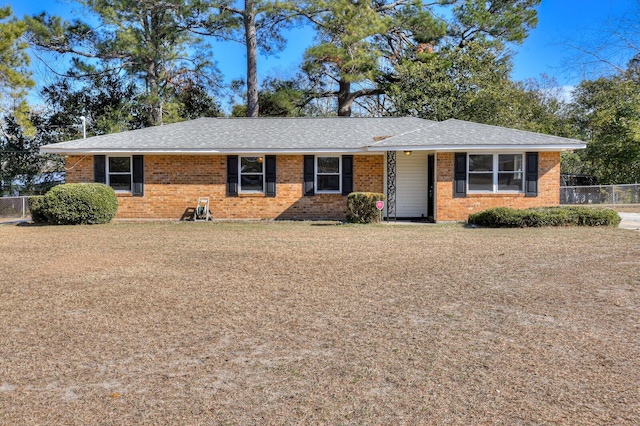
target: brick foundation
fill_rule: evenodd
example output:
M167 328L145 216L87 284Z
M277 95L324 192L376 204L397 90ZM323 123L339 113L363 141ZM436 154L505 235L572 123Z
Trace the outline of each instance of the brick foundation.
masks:
M437 221L466 221L469 214L495 207L523 208L559 205L560 169L560 152L540 152L539 157L538 197L526 197L522 194L468 194L463 198L453 198L454 153L438 153L436 159L437 163L436 172L436 217Z
M278 155L277 160L277 197L266 197L262 194L241 194L237 197L226 197L226 156L146 155L144 169L145 174L144 197L134 197L129 194L118 194L119 208L116 218L158 218L179 219L188 207L195 207L198 197L210 197L210 208L214 219L346 219L346 197L339 194L317 194L311 197L303 197L303 155ZM384 155L355 155L354 160L354 191L383 192ZM67 182L93 182L93 156L69 156L66 161L67 167Z

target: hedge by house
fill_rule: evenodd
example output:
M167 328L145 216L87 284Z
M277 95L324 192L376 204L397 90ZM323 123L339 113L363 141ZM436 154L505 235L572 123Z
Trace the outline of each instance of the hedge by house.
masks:
M383 193L361 192L351 192L347 198L347 221L350 223L369 223L378 222L380 213L376 206L376 201L384 201L386 197Z
M117 211L118 203L114 190L110 187L102 184L89 183L59 185L53 188L42 197L34 197L30 199L29 204L32 220L37 223L68 224L96 224L107 223L112 220Z
M618 226L621 220L617 212L611 209L574 206L562 206L560 207L545 207L524 209L520 210L502 207L487 210L470 215L468 219L469 224L487 227L531 227L554 226Z

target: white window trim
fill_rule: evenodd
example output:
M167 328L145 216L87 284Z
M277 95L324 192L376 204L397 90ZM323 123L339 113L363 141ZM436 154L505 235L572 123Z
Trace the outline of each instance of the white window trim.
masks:
M342 194L342 155L316 155L315 158L314 177L315 193L324 194ZM339 186L338 190L318 190L318 158L338 158L339 162L339 170L338 174L339 180ZM334 173L321 173L321 175L337 175Z
M251 155L247 155L239 156L238 165L238 193L249 194L258 194L265 193L266 178L265 165L266 160L266 156L261 154L253 154ZM242 174L247 175L262 175L262 190L242 190ZM262 158L263 160L261 164L262 166L262 173L242 173L242 158Z
M467 153L466 178L467 193L474 194L519 194L524 193L526 171L525 168L525 162L526 158L524 152L475 152L471 153ZM493 155L493 168L492 172L493 176L493 191L481 190L469 190L469 175L472 174L469 169L470 163L470 155ZM521 155L522 161L522 181L520 189L516 191L510 190L498 190L499 160L499 155ZM506 174L510 172L502 172Z
M105 169L106 175L106 185L111 187L110 176L111 174L116 175L130 175L130 190L119 190L113 189L117 193L132 193L133 189L133 169L132 156L124 155L113 155L111 156L107 156L106 159ZM130 171L128 173L124 172L111 172L109 167L110 163L109 158L129 158L129 166Z

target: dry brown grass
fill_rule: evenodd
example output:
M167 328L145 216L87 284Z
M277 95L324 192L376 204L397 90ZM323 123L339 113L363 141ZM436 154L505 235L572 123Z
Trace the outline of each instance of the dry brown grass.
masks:
M608 208L612 208L615 210L619 212L640 213L640 204L629 204L625 205L612 205L604 206Z
M578 205L583 207L602 208L607 208L615 210L618 212L636 213L640 213L640 204L615 204L617 205L609 204L584 204Z
M120 223L102 226L52 227L0 226L0 423L5 424L176 424L193 425L246 424L640 424L640 233L616 229L466 229L461 226L316 226L300 223L252 224Z

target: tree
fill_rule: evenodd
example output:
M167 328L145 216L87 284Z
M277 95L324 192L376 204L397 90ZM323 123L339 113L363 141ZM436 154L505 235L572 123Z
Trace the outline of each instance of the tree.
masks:
M25 22L12 18L12 10L8 6L0 9L0 98L6 106L1 111L11 113L17 122L25 125L28 131L33 130L28 123L28 107L24 98L28 89L32 88L34 83L27 68L29 64L29 57L26 52L28 45L21 39L27 29Z
M640 181L640 83L632 70L609 77L602 77L596 80L584 81L576 88L572 107L574 122L581 138L587 142L587 148L584 157L584 167L603 184L616 184L635 183Z
M406 83L408 79L417 85L416 76L407 75L407 69L422 75L426 80L426 93L430 94L430 101L421 106L423 110L432 103L431 118L437 120L456 118L496 125L504 125L531 130L528 125L531 121L521 120L528 105L540 105L534 91L528 91L521 85L512 82L509 75L512 67L509 45L522 43L531 28L537 25L537 13L535 9L541 0L467 0L454 2L451 9L452 18L448 21L445 36L425 44L409 45L396 68L400 72L391 76L392 84L401 85L410 93L415 91L415 85L410 87Z
M497 50L502 50L507 43L522 43L527 36L529 30L537 26L537 13L536 8L542 0L461 0L453 3L452 12L453 18L449 23L446 40L451 44L462 47L471 42L482 40L490 44Z
M68 140L82 137L78 125L80 116L84 116L87 124L87 135L92 136L143 128L148 121L147 110L135 85L123 76L115 74L92 73L79 79L62 78L41 90L41 94L46 106L44 113L49 126L57 129L60 140ZM208 116L219 116L220 112L217 102L205 89L196 83L187 80L172 85L172 90L167 92L164 102L171 107L165 109L164 115L165 122L172 122Z
M105 74L95 72L79 79L61 78L41 90L41 95L46 105L45 116L49 126L56 129L60 140L64 141L83 137L78 125L81 116L85 117L87 125L87 136L92 136L143 128L148 121L147 110L142 102L136 97L137 91L135 85L122 76L115 74Z
M319 115L317 109L308 96L309 92L301 78L295 78L287 80L281 80L274 78L267 78L262 84L258 94L261 116L268 117L295 117ZM232 117L247 117L246 104L234 104L232 108ZM236 89L239 89L238 84L241 82L236 82Z
M194 119L202 117L217 117L222 115L218 101L212 96L206 88L196 82L187 81L187 84L179 88L174 94L176 101L179 106L178 111L178 115L180 119Z
M163 111L179 83L186 80L197 82L202 86L215 86L219 77L210 59L211 52L199 33L210 34L226 29L226 16L213 13L212 9L220 3L213 0L118 0L80 0L91 14L95 15L100 24L95 27L79 20L70 22L43 14L28 18L30 32L29 39L34 46L49 51L72 56L76 76L97 73L124 74L134 81L143 94L138 96L148 112L145 125L157 125L163 123Z
M55 138L55 132L44 117L38 114L31 114L28 118L35 131L33 135L26 133L24 129L13 115L7 114L2 120L2 130L0 138L0 193L12 193L17 190L23 193L38 193L45 189L56 181L60 181L63 168L63 161L58 155L42 154L38 151L41 145L60 141Z
M514 87L509 78L510 64L508 60L499 57L481 41L467 42L463 47L449 47L438 52L420 52L411 60L403 60L396 66L393 78L385 88L399 115L408 115L438 121L454 118L497 125L502 121L498 116L505 107L504 99Z
M246 117L258 117L260 106L258 97L258 81L257 64L258 48L267 53L280 50L284 47L285 40L280 31L290 24L296 15L294 9L295 1L279 0L274 1L266 0L244 0L244 8L234 7L228 4L222 6L221 11L233 13L240 22L229 22L229 28L238 28L242 35L243 42L246 48L246 67L247 73L246 88Z
M305 103L307 98L306 93L299 80L295 79L287 80L281 80L269 78L262 84L262 89L259 94L259 100L261 107L262 115L272 117L294 117L314 115L313 107Z
M317 96L337 96L338 116L349 116L354 101L365 96L375 96L385 93L387 87L381 83L401 80L394 73L397 67L405 64L405 72L411 67L405 63L418 59L427 52L445 56L445 64L449 56L455 54L455 49L465 49L469 44L481 45L493 52L496 57L509 55L506 46L510 43L521 43L537 22L536 7L541 0L444 0L431 3L410 0L353 2L348 0L331 1L311 0L303 3L302 13L318 28L319 43L307 50L304 68L318 87ZM451 17L448 21L438 18L435 11L446 7ZM336 90L330 89L331 83L338 86ZM359 85L358 90L352 90L352 85Z
M396 67L395 79L385 89L395 108L395 114L409 115L437 121L453 118L556 135L571 136L571 127L566 113L567 105L562 101L556 82L543 76L543 80L518 83L510 80L511 65L508 57L500 57L482 41L473 41L461 48L457 47L449 49L446 53L442 51L437 55L433 53L422 53L422 60L406 61Z
M380 45L376 42L375 37L390 33L393 25L392 13L401 6L422 11L419 2L398 1L394 2L380 1L371 1L355 2L348 0L310 0L301 4L299 9L301 14L307 17L315 26L318 32L319 43L306 51L303 68L317 88L315 97L337 97L338 116L351 116L353 101L364 96L370 96L382 93L375 83L383 73L380 64L383 57ZM356 91L352 90L352 85L363 84Z

